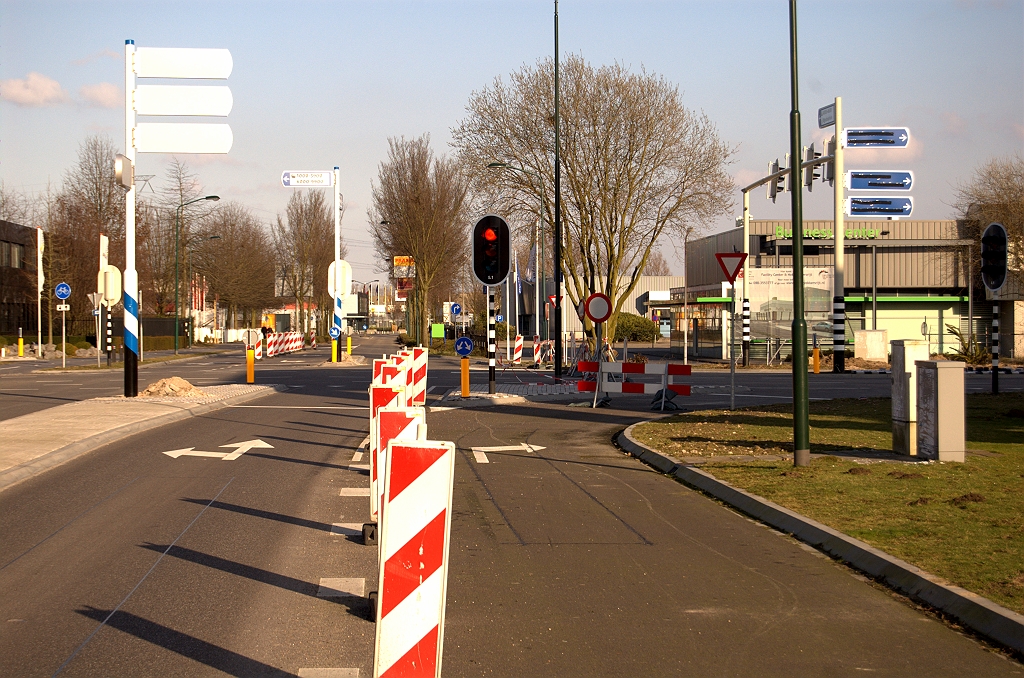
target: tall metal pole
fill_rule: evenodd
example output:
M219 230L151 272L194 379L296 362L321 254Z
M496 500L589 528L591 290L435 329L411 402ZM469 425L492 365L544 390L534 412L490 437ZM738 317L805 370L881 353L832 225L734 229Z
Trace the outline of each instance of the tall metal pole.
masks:
M138 396L139 317L138 290L138 275L136 269L135 215L136 207L136 196L134 182L125 194L125 241L126 253L123 280L124 326L124 397L134 397ZM136 154L134 143L134 131L136 119L134 105L134 92L136 85L134 58L136 50L133 40L126 40L125 49L125 155L134 169Z
M487 309L488 313L488 368L489 394L496 394L495 374L496 364L495 358L496 354L495 321L495 296L493 287L487 285L488 303Z
M808 466L810 462L808 384L807 326L804 316L802 183L795 174L792 180L793 268L793 314L792 329L794 432L794 466ZM789 0L790 35L791 89L792 109L790 115L791 157L796 160L791 165L798 168L801 152L800 116L798 94L798 72L796 0Z
M843 153L842 116L842 97L836 97L834 102L835 112L835 140L833 165L834 201L834 261L833 302L833 372L840 373L845 372L845 305L844 260L845 227L844 220L845 192L844 182L845 178Z
M871 247L872 253L872 330L877 330L877 247L873 243Z
M37 350L37 357L42 357L42 348L41 301L42 294L44 287L43 255L44 249L44 235L41 227L37 227Z
M335 166L333 170L334 196L334 286L335 293L334 298L334 308L332 322L333 326L337 327L339 333L336 342L337 348L335 355L336 361L340 362L341 348L341 336L343 308L342 275L340 261L341 244L340 235L340 167Z
M563 352L562 333L562 285L561 262L561 228L560 205L560 124L559 101L559 55L558 0L554 0L554 50L555 54L554 69L555 154L554 179L554 250L553 254L555 298L554 311L555 316L554 377L556 381L560 380L562 373Z
M179 228L180 214L185 204L180 204L176 210L175 227L175 318L174 341L174 354L178 354L179 344L179 286Z
M747 266L750 259L749 245L750 241L749 232L750 213L749 208L749 191L743 191L742 198L743 212L742 216L743 232L743 253L747 255L743 263L741 273L743 277L742 288L742 321L743 325L742 346L742 364L745 368L749 363L750 333L750 308L748 292L748 270Z

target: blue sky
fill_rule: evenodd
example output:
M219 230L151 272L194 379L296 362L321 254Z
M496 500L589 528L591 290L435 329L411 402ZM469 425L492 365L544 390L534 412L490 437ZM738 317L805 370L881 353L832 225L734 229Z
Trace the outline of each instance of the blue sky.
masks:
M282 170L324 170L340 165L347 212L343 226L356 279L377 278L366 220L371 186L391 136L430 134L437 153L446 153L451 130L464 115L469 94L521 67L552 54L552 2L479 0L474 2L217 2L61 2L0 0L0 177L8 188L32 193L60 180L87 134L104 133L123 144L123 44L128 37L142 47L227 47L235 60L231 76L233 148L227 156L187 156L208 191L244 203L269 223L283 210L290 193L279 184ZM910 127L914 141L909 151L847 153L847 169L913 169L916 177L914 218L949 218L955 186L986 160L1024 150L1024 1L826 2L799 2L800 95L804 143L822 140L826 131L816 129L816 109L842 95L846 126L897 125ZM761 1L590 2L563 0L559 4L561 52L581 54L595 65L616 62L662 75L680 86L686 106L705 111L718 126L722 138L740 147L730 171L740 186L761 177L768 163L788 150L789 83L787 2ZM752 194L751 211L756 218L788 218L788 195L771 204L760 190ZM831 194L819 185L805 199L805 218L830 218ZM168 156L140 154L137 173L161 175ZM682 269L669 242L663 245L676 273ZM739 210L738 206L711 230L727 228Z

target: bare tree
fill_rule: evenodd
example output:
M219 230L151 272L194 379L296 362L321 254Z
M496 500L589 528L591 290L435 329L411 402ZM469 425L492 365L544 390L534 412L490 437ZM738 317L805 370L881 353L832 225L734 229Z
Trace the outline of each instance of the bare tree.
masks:
M381 262L381 271L390 274L393 256L410 256L414 258L416 269L415 287L408 297L413 312L407 327L413 336L413 328L418 328L419 337L426 337L428 310L437 299L431 295L439 279L466 268L468 248L466 212L467 183L455 161L444 157L435 158L429 144L429 134L413 140L390 138L388 159L380 165L377 184L372 187L372 204L367 213L377 255Z
M319 190L295 191L288 202L285 221L278 215L273 233L277 262L283 275L287 293L295 300L297 324L304 330L308 325L310 300L315 299L318 309L333 309L333 304L326 287L329 266L334 261L334 225L333 212L324 192ZM342 242L342 259L347 255L347 249Z
M671 271L668 262L662 254L660 250L656 249L652 249L650 253L646 264L643 270L643 275L654 276L671 276Z
M274 272L273 241L265 226L244 206L233 202L217 209L196 234L197 243L194 254L194 265L206 278L210 293L219 295L222 302L228 304L228 315L231 328L235 328L238 315L243 315L251 326L259 326L259 314L274 302ZM210 240L213 235L220 237Z
M1015 289L1024 291L1024 157L1019 154L1011 157L993 159L976 169L971 179L958 187L953 207L958 213L962 230L961 237L979 240L984 229L992 222L1000 222L1006 228L1009 241L1008 256L1008 280Z
M573 305L599 285L612 299L614 311L607 331L613 337L617 315L647 263L654 244L664 233L681 234L688 225L706 225L730 207L733 184L725 169L734 150L720 140L714 124L703 114L685 108L677 86L643 70L636 75L620 65L593 67L576 55L565 60L561 73L562 175L563 273ZM525 224L541 209L546 225L553 224L554 131L553 126L553 60L547 59L512 74L507 85L499 77L491 86L470 96L467 117L453 131L454 143L465 171L474 179L474 188L496 208ZM524 171L483 169L493 162L507 163Z
M0 180L0 220L6 221L23 225L28 225L27 222L31 213L29 201L23 194L15 190L7 188L4 183Z

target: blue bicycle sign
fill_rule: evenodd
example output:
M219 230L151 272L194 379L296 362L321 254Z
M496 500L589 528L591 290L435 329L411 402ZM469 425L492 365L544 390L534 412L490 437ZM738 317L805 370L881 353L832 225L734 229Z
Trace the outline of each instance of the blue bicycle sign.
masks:
M63 300L65 300L69 298L71 294L71 286L64 282L61 282L56 286L54 291L57 298Z
M469 337L463 336L456 339L454 346L457 354L463 357L467 357L473 351L474 345L473 341Z

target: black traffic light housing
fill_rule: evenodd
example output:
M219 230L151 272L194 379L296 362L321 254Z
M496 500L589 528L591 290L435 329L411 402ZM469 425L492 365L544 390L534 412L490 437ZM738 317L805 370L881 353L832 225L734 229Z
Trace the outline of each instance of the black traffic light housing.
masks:
M508 225L502 218L495 215L486 215L478 221L474 227L472 237L473 261L473 271L476 278L481 284L490 286L499 285L507 278L510 268L510 233Z
M982 262L981 269L982 281L988 290L997 291L1004 285L1007 274L1007 264L1008 242L1007 234L1003 225L999 223L992 223L984 231L981 240L981 256Z

